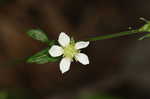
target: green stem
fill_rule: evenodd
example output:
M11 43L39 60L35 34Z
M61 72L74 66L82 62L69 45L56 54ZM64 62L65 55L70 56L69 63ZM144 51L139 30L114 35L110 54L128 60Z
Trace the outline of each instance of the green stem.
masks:
M130 35L134 34L139 33L139 30L130 30L132 31L127 31L114 34L110 34L102 36L95 37L87 39L87 41L92 41L103 40L113 38L124 36Z

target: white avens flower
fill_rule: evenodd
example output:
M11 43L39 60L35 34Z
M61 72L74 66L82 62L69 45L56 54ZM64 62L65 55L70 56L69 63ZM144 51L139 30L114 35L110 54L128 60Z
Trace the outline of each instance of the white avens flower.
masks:
M59 36L58 41L60 45L61 46L55 45L54 45L50 48L49 53L52 57L57 57L63 55L62 61L61 59L59 66L60 64L60 71L63 73L67 72L70 68L71 63L73 60L74 58L77 62L78 60L81 64L85 65L89 64L89 60L87 55L83 53L80 53L80 50L87 47L89 45L89 41L80 41L76 43L75 44L74 40L69 37L66 33L62 32L61 32Z

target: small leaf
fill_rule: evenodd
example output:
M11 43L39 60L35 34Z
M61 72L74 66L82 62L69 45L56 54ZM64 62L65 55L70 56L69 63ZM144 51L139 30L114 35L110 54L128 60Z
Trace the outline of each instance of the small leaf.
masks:
M59 58L55 58L50 56L48 52L49 48L47 48L45 49L40 52L39 52L36 54L32 56L27 59L27 63L33 63L42 64L50 62L55 62L59 60Z
M147 34L143 36L138 39L139 40L144 40L146 38L150 38L150 34Z
M36 40L38 40L45 43L49 42L47 35L41 30L31 29L33 30L28 31L27 34L31 37Z

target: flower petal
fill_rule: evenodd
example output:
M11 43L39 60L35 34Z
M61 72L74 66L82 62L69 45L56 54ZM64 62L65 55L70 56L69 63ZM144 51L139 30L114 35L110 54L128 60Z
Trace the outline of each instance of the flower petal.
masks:
M78 49L86 48L89 44L89 41L84 42L86 41L79 41L81 42L77 42L75 45L75 48Z
M70 69L71 61L71 59L67 58L63 58L60 63L60 70L62 74L66 72Z
M70 38L66 33L62 32L61 32L58 39L59 44L64 47L68 45L70 42Z
M61 48L61 47L57 45L54 45L50 48L49 53L52 57L57 57L62 55L63 53L63 48Z
M85 65L89 64L89 60L87 55L83 53L79 53L75 55L75 59L81 63L81 64Z

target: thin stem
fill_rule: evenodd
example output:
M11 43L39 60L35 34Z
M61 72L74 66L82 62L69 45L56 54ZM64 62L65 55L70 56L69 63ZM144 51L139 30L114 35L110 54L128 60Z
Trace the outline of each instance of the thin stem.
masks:
M95 37L87 39L87 41L92 41L103 40L113 38L124 36L130 35L134 34L139 33L139 30L130 30L132 31L127 31L114 34L110 34L102 36Z

